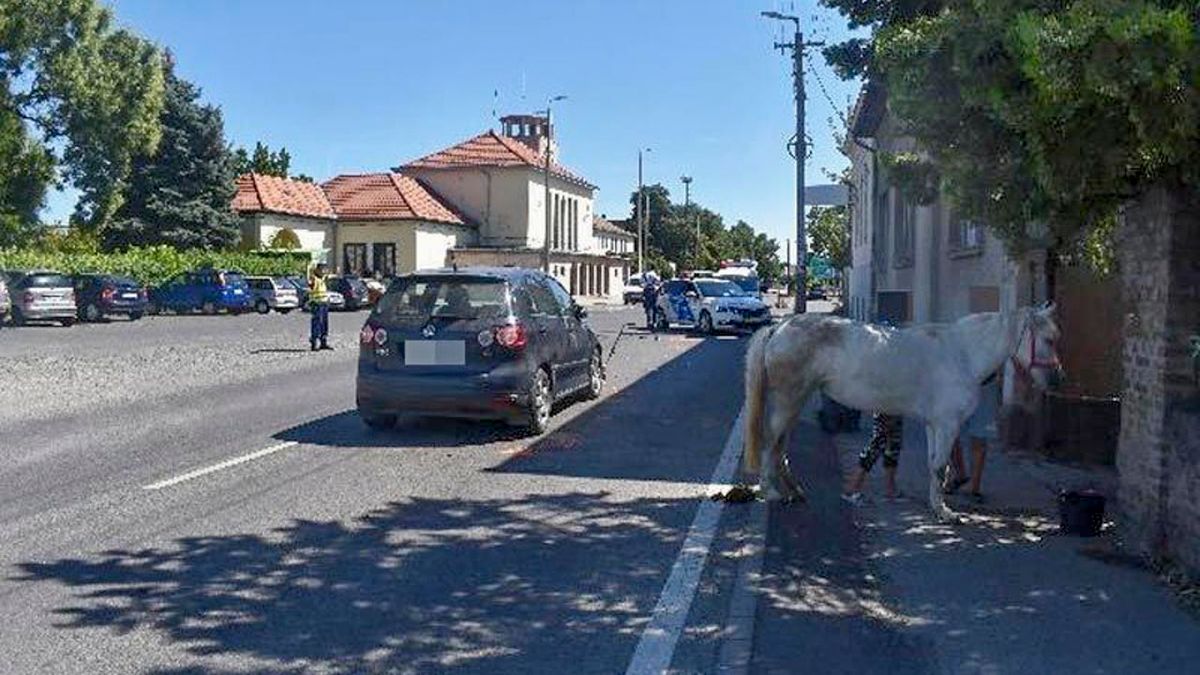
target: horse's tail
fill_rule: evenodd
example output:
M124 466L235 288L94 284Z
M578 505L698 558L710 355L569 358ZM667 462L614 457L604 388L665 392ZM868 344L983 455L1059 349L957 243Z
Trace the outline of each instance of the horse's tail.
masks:
M743 454L747 471L755 475L760 470L760 457L765 413L767 380L766 365L766 345L776 329L772 326L755 334L751 341L747 352L745 374L745 405Z

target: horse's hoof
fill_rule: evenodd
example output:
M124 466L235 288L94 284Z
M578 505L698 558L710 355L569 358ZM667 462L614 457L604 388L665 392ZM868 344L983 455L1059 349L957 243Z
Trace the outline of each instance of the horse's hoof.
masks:
M937 518L940 523L950 525L957 525L962 524L963 521L961 515L948 508L944 507L936 512Z

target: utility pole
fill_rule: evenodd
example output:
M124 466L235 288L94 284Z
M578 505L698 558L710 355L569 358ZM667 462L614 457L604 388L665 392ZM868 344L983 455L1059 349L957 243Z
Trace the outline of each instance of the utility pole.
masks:
M546 111L546 144L544 160L544 199L545 227L542 257L542 266L545 273L550 274L550 260L552 225L550 184L551 170L551 155L553 128L552 123L552 103L566 99L566 95L558 95L548 99Z
M690 176L685 175L680 178L685 187L685 214L690 214L690 186L693 180ZM699 224L697 219L696 224L696 246L695 253L696 259L695 264L698 265L700 256L700 237Z
M807 250L807 242L805 216L805 163L807 151L807 144L804 131L805 99L803 60L805 48L824 46L823 42L804 42L799 17L771 11L765 11L760 14L766 18L782 21L791 21L794 25L794 37L791 43L774 43L774 48L784 53L791 49L793 61L794 94L796 106L795 137L792 145L796 164L796 227L797 255L795 279L795 313L804 313L806 309L805 293L807 284L807 262L805 254Z
M646 205L645 201L643 177L643 152L649 152L651 148L639 148L638 153L638 181L637 204L638 236L638 272L641 276L645 274L644 260L645 238L645 209Z

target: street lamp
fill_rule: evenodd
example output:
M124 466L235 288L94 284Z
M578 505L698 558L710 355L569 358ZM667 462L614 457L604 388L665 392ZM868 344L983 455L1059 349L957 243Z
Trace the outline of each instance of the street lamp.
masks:
M638 264L639 274L645 275L644 262L645 236L645 217L644 212L646 207L644 194L643 171L643 153L647 153L651 152L651 148L639 148L638 153L638 191L637 196L638 234Z
M552 227L550 193L551 159L552 136L553 132L552 119L552 103L565 100L568 96L558 95L548 99L546 110L547 127L546 132L546 144L544 162L544 180L545 186L544 195L545 228L542 260L543 271L548 274L550 270L550 252Z
M690 185L694 179L689 176L685 175L680 177L681 182L685 185L685 215L690 213ZM697 265L699 264L700 252L700 235L698 219L696 221L696 248L695 252Z

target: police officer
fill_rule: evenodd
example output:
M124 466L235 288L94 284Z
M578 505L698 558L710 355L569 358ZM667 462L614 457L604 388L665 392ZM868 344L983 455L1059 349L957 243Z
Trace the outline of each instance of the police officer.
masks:
M310 334L310 351L325 350L332 350L327 341L328 331L329 303L327 285L327 266L323 263L318 263L308 277L309 292L308 299L311 311Z
M643 279L643 304L646 317L647 329L653 332L656 328L657 311L657 301L660 289L658 276L652 272L647 272Z

